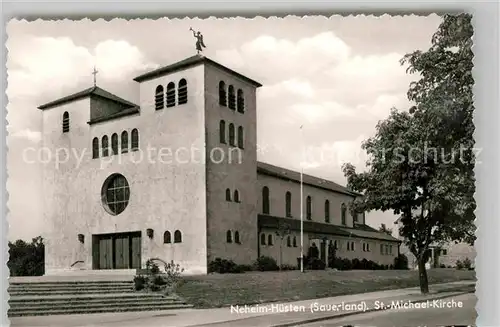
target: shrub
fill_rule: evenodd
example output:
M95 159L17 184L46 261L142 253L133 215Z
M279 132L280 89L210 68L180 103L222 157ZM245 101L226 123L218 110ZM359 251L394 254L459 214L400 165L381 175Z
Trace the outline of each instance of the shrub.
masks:
M167 285L168 283L165 277L161 275L154 275L151 280L152 284L155 285L160 286Z
M254 270L254 267L251 265L243 264L241 265L237 265L239 268L240 269L244 272L250 271Z
M465 269L470 270L472 266L472 263L470 259L469 258L465 258L463 262L462 262L464 270Z
M143 290L147 285L147 278L141 275L138 275L134 277L134 289L138 291L141 290Z
M209 272L214 272L223 274L224 273L229 273L234 272L236 268L236 264L231 260L216 258L215 260L209 263Z
M159 267L158 265L153 262L153 259L149 259L146 263L146 268L150 274L155 275L159 273L160 272Z
M407 256L403 254L399 254L394 260L394 269L401 270L407 270L409 269L408 264L408 260Z
M175 264L173 260L169 263L165 264L165 268L164 266L166 276L166 280L168 285L173 285L178 283L180 279L182 272L184 272L184 268L181 268L179 264Z
M253 269L254 268L250 265L239 265L235 263L231 260L216 258L215 260L210 262L208 267L209 273L218 273L222 274L227 273L243 273L247 271L252 271Z
M352 260L351 267L356 270L359 269L361 269L361 263L359 259L355 258L353 259Z
M446 268L446 265L444 264L440 264L440 268Z
M284 271L296 270L298 268L292 265L284 264L282 265L281 266L281 270Z
M157 292L161 290L163 288L159 285L153 284L152 283L149 287L150 290L154 292Z
M349 270L353 269L352 261L346 258L345 258L341 260L343 261L342 262L341 264L343 269L341 270Z
M273 258L265 256L260 256L256 261L254 265L258 271L275 271L279 268L276 262Z
M456 263L456 269L460 270L464 268L464 266L461 260L457 260Z
M367 270L374 270L376 265L377 264L373 261L365 259L362 259L360 263L361 270L362 269Z
M165 273L159 273L159 269L157 265L152 262L152 258L146 262L146 267L149 274L145 276L141 275L134 276L134 288L138 291L143 290L147 290L155 292L165 290L168 288L171 291L175 289L178 285L181 280L181 274L184 270L179 264L175 264L172 260L170 263L165 263ZM158 259L154 259L156 260L165 261Z
M327 267L326 266L325 262L320 259L316 258L314 258L313 260L312 258L310 265L310 269L315 270L323 270Z

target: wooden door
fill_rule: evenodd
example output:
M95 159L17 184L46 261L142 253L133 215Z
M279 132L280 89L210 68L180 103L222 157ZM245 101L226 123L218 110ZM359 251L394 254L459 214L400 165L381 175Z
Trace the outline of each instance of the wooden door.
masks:
M128 269L129 267L129 239L128 235L117 235L115 238L115 269Z
M131 255L130 260L132 269L140 269L141 267L141 235L139 234L133 234L131 237Z
M111 236L104 236L106 237L101 237L99 240L99 269L113 269L113 241Z

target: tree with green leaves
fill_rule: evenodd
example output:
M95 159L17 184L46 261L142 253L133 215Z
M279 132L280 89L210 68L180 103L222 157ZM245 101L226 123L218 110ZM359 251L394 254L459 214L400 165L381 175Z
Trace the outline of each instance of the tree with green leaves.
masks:
M428 293L428 281L425 265L429 258L429 245L453 241L474 244L475 181L473 168L475 164L473 115L472 38L473 33L470 14L446 15L432 38L432 46L426 51L416 51L403 57L400 63L408 65L408 74L419 74L419 79L409 84L408 99L414 103L408 112L392 109L388 119L377 123L375 136L365 141L362 146L369 156L366 172L357 173L353 164L346 164L342 167L350 188L364 194L363 198L354 202L353 206L362 210L374 210L391 211L400 217L399 233L410 250L417 258L421 292Z

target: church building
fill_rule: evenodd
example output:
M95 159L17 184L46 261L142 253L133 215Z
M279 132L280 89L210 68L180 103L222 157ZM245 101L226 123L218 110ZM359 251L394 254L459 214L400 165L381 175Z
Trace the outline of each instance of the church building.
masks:
M348 208L351 201L361 195L331 181L307 175L301 177L300 173L257 161L257 90L261 84L202 55L196 55L173 64L146 73L135 78L139 91L139 104L132 103L96 86L40 106L43 115L42 146L51 150L51 161L43 166L44 217L48 233L44 235L46 275L58 275L77 270L92 273L134 273L137 268L144 268L148 259L155 258L180 264L187 274L206 274L209 262L216 258L229 259L238 264L251 264L260 256L270 256L283 264L296 265L300 252L300 212L302 206L304 255L313 243L318 247L320 258L326 262L334 247L337 257L366 259L390 266L398 254L400 241L366 225L364 213L352 214ZM62 152L68 155L61 160Z

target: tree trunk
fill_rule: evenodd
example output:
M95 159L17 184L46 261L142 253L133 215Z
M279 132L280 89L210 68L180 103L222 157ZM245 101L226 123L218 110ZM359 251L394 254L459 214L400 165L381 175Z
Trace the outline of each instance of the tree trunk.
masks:
M425 256L421 256L418 261L419 280L420 284L420 289L422 294L427 294L429 293L428 280L426 268L425 266L426 264Z

